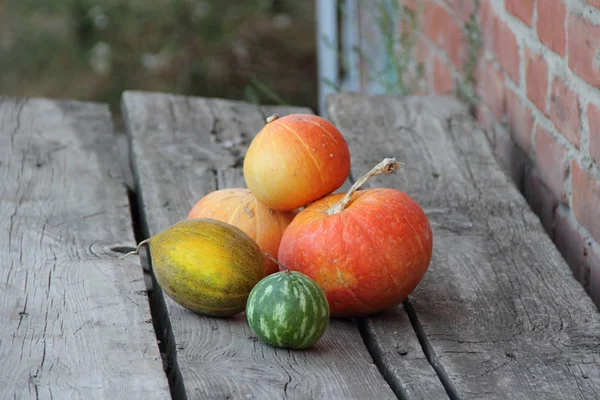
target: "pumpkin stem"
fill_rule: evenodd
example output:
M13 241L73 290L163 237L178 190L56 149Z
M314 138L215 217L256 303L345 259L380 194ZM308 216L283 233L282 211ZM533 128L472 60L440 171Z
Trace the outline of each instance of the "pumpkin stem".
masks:
M290 274L291 272L288 267L281 263L267 252L264 253L264 254L275 263L282 268L283 268L286 273Z
M149 243L152 238L150 237L140 242L137 246L136 250L126 253L119 257L119 259L123 259L128 256L131 255L138 255L139 253L140 248L145 244Z
M274 114L266 118L266 122L267 124L279 118L279 115L278 114Z
M380 162L370 171L355 182L350 189L342 199L331 206L324 214L331 215L342 212L348 204L354 194L367 180L373 176L381 174L388 174L393 172L402 165L393 158L386 158Z

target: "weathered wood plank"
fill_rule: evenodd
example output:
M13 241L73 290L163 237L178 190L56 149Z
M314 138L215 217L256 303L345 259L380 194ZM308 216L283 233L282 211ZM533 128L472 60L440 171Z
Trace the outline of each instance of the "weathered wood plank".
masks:
M167 320L171 330L170 347L177 355L172 361L177 364L185 393L190 398L253 398L257 399L304 398L357 399L374 398L381 399L396 397L382 377L369 354L357 329L352 321L332 321L327 333L314 348L304 351L292 351L277 349L260 342L249 330L243 313L228 319L202 317L189 312L166 297ZM204 195L218 188L242 186L242 159L250 140L264 125L265 117L276 111L281 115L292 112L310 112L306 109L261 107L242 102L135 92L125 92L123 99L123 109L132 143L133 164L137 181L142 213L146 221L147 234L152 235L185 218L193 204Z
M440 400L449 398L443 385L435 371L428 361L418 340L408 315L403 306L397 306L390 310L381 313L371 318L360 318L359 324L369 350L382 373L400 399L421 399L425 400L432 399ZM385 341L385 345L381 345L381 340Z
M135 245L127 196L117 161L109 111L105 105L76 102L0 98L0 251L0 388L1 398L20 399L34 398L127 399L135 398L162 399L170 398L169 389L151 322L150 312L141 270L134 262L116 259L123 251Z
M365 172L384 156L395 156L406 165L397 175L378 178L370 185L396 187L407 192L425 208L434 231L434 252L431 266L423 281L410 297L415 325L434 366L453 397L463 399L527 399L536 398L559 399L594 399L600 397L600 316L580 285L573 278L568 267L514 185L502 170L493 155L484 133L478 128L458 101L450 98L413 98L373 97L345 94L329 98L328 114L347 138L351 147L354 176ZM395 344L386 333L404 326L400 319L378 316L368 319L366 333L382 352L390 351ZM397 368L402 359L387 358L388 369Z

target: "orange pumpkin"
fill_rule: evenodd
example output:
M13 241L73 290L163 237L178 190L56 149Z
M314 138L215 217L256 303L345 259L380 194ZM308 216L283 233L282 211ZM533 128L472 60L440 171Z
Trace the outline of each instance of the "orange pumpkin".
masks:
M291 270L302 272L317 282L327 295L332 317L356 317L370 315L397 305L412 292L422 279L429 265L432 253L432 233L426 214L416 202L400 190L389 188L368 189L355 192L356 186L347 194L332 194L313 203L299 213L285 231L281 241L278 255L279 261Z
M235 226L243 231L256 241L261 250L276 257L283 232L292 220L297 212L280 212L271 210L257 201L247 188L232 188L214 191L206 195L195 204L190 211L187 218L209 218L225 222ZM266 257L265 276L278 271L278 267L272 260Z
M243 169L246 183L253 195L262 203L275 210L287 211L301 207L330 193L337 189L345 182L350 170L350 153L344 137L336 127L324 118L309 114L292 114L280 118L276 116L271 117L251 143L245 156Z

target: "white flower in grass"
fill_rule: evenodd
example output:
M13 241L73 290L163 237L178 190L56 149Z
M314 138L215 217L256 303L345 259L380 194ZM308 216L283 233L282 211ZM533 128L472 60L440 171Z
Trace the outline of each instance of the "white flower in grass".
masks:
M98 74L104 75L110 73L112 65L111 54L111 47L106 42L98 41L91 50L90 53L89 63L94 72Z

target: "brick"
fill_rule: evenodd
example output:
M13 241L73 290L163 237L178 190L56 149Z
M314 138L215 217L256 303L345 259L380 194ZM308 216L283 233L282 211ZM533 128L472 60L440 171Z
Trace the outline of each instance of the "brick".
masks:
M423 74L422 78L419 83L420 87L414 94L417 95L421 95L429 93L429 88L431 87L433 80L433 68L431 60L432 55L431 46L427 40L423 36L419 36L416 43L415 48L415 58L418 63L422 64L423 70ZM416 70L415 72L415 80L416 78Z
M507 119L511 135L516 143L523 152L529 153L531 146L531 140L533 124L533 118L532 111L524 105L519 95L511 89L506 89L506 111Z
M531 27L533 18L534 2L533 0L505 0L505 7L508 12L518 18L526 24Z
M600 182L594 179L590 173L582 168L574 159L571 164L572 174L572 206L576 217L580 224L586 228L597 242L600 242Z
M539 218L544 228L550 237L553 237L553 228L554 214L559 204L559 200L557 198L544 183L540 177L538 171L534 168L526 168L523 187L523 193L525 198L533 211Z
M587 0L587 3L594 7L599 8L600 10L600 0Z
M418 7L418 2L423 0L401 0L401 4L402 4L409 9L416 11Z
M587 283L586 288L590 297L596 306L596 307L600 309L600 252L596 252L593 247L588 250L588 255L586 261L586 269L589 275L589 279Z
M566 35L564 25L566 14L566 6L563 0L537 0L537 31L540 41L553 51L562 56L565 57Z
M501 66L515 83L519 83L519 76L520 60L516 36L509 26L505 23L497 19L495 34L494 52L496 55Z
M556 246L571 269L575 278L584 286L586 279L586 267L587 243L584 237L577 229L578 223L571 217L565 213L560 213L557 208L555 214L555 218L553 232L553 239Z
M585 19L574 15L570 15L568 23L569 53L569 68L576 74L593 86L600 88L600 26L595 26Z
M422 37L419 37L415 45L415 55L417 62L425 64L429 63L429 56L431 52L431 47L427 40Z
M589 144L590 154L599 166L600 164L600 108L594 104L590 103L588 106L588 114L589 138Z
M492 8L489 0L481 0L480 7L480 19L479 24L483 41L487 47L491 49L493 47L494 39L494 34L496 17Z
M476 71L477 91L483 102L494 116L499 120L502 118L505 110L504 87L504 79L501 72L496 69L490 61L481 60Z
M527 96L534 104L537 108L543 112L546 110L546 96L548 85L548 66L543 56L534 52L528 48L526 48L525 56L526 84L526 90Z
M445 0L448 5L452 8L456 16L461 19L461 21L465 22L469 20L471 16L476 10L476 0Z
M555 78L552 83L550 99L550 118L559 132L577 148L579 145L580 109L578 95L559 79Z
M564 182L568 174L568 164L565 162L566 148L556 140L556 139L550 132L538 125L535 132L535 150L538 170L542 179L558 200L566 204L567 200L564 186Z
M434 62L434 76L433 87L436 94L442 95L446 95L451 93L453 89L454 85L453 79L452 72L450 68L444 61L440 56L436 56Z
M427 3L424 13L423 21L423 25L425 33L435 44L444 50L457 69L462 69L466 54L465 42L462 28L459 24L445 8L435 3Z

